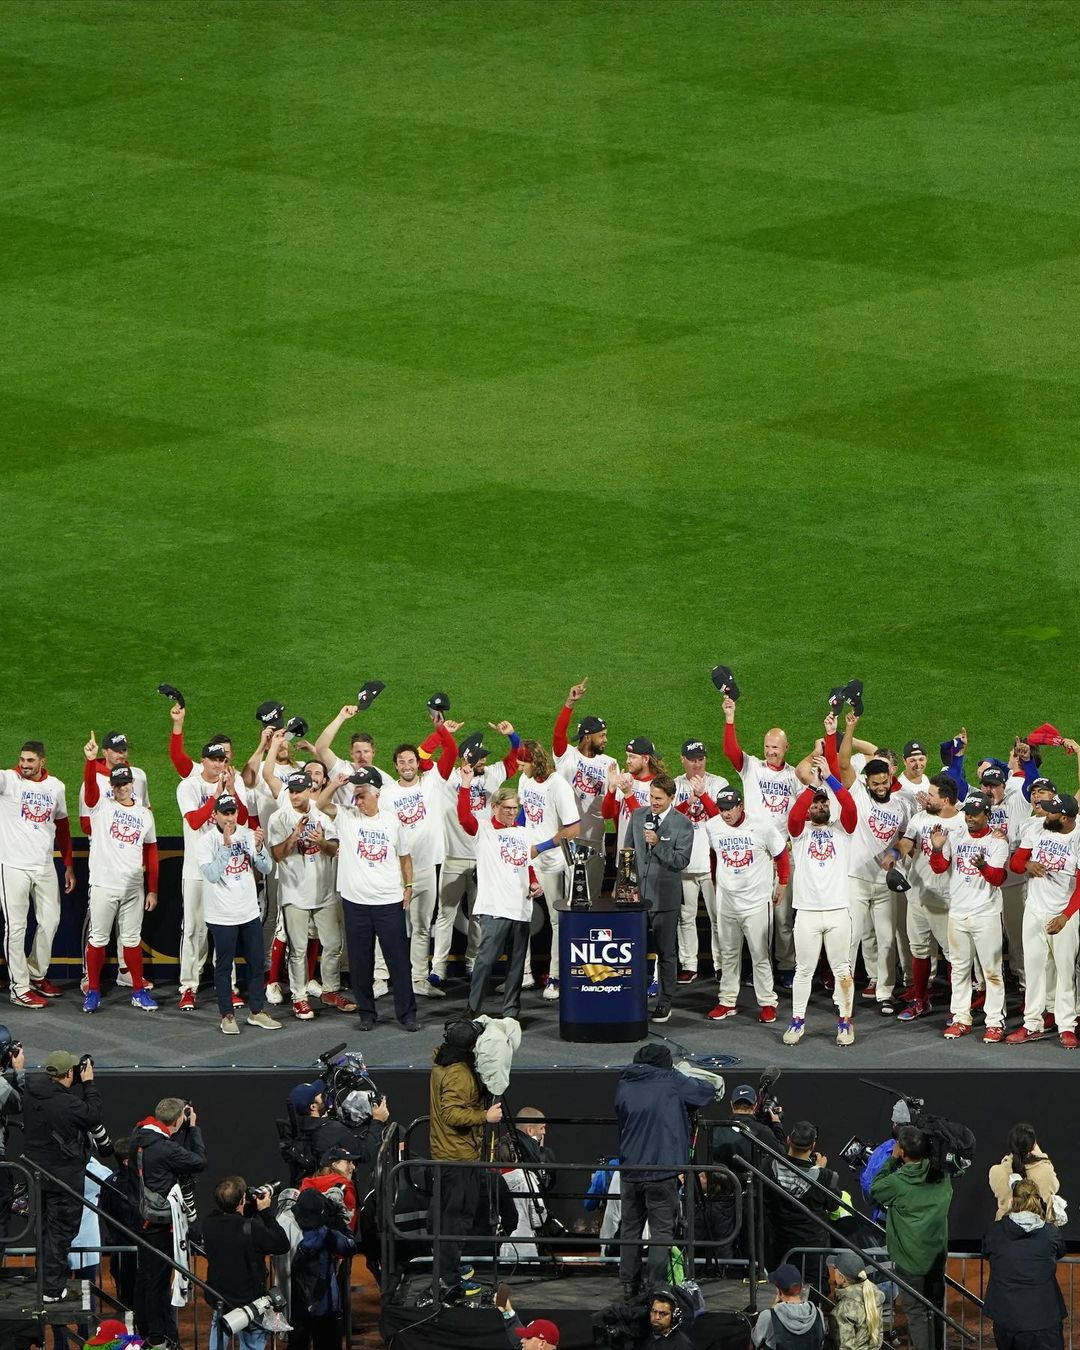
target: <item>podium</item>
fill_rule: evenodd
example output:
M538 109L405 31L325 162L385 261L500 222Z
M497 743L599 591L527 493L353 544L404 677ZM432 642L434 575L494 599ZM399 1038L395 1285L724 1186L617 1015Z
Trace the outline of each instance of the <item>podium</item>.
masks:
M572 909L566 901L558 902L560 975L559 984L560 1039L573 1042L622 1043L645 1040L647 1036L648 913L644 905L616 905L608 895L597 899L589 910Z

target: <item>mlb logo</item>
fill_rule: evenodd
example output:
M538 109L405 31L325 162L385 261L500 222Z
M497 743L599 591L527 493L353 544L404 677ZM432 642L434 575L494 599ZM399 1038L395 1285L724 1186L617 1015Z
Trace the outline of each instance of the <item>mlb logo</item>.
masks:
M597 942L612 941L612 930L604 928L590 930L590 941Z

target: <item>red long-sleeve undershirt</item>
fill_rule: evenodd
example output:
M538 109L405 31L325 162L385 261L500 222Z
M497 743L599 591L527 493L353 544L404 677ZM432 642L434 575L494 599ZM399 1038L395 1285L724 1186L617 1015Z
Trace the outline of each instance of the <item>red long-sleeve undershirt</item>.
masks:
M459 823L467 835L474 836L478 833L479 823L471 808L471 796L469 787L463 785L458 788L457 801L457 814ZM508 828L492 814L491 823L494 829Z
M726 722L724 727L723 752L737 773L741 773L744 761L744 756L738 741L735 724Z
M83 781L85 805L89 808L93 808L99 802L100 798L98 761L88 759L84 766L84 777ZM89 817L79 819L86 822L83 826L85 833L89 834Z
M1007 869L1003 867L996 867L985 865L979 870L981 876L992 886L1000 887L1006 879ZM932 851L930 857L931 869L937 874L944 874L948 870L950 859L945 856L944 852ZM970 837L976 839L985 837L990 834L989 828L976 832L969 831Z
M1023 874L1027 863L1030 859L1032 850L1028 849L1018 848L1011 857L1009 865L1010 870L1017 874Z
M143 862L146 873L147 888L148 892L157 893L159 866L158 851L156 842L145 842L143 846Z
M457 746L451 734L443 723L439 723L420 746L420 770L424 773L437 764L439 773L444 781L448 780L453 769L457 756ZM438 759L434 760L434 752L438 749L442 749Z
M791 871L790 855L786 847L781 854L774 857L774 864L778 881L785 885L790 881ZM708 793L702 793L698 798L708 819L719 816L721 812ZM690 802L685 802L675 808L685 815L689 815ZM745 811L735 823L736 827L745 821Z
M817 789L813 787L807 787L798 797L792 807L788 819L788 829L791 837L796 838L801 834L806 824L810 807ZM857 824L857 810L854 800L846 788L838 785L833 790L840 808L840 825L849 834L853 833Z
M568 739L567 734L573 711L572 705L564 705L560 710L554 727L553 738L553 748L556 759L560 757L568 750Z
M824 754L831 774L838 779L842 778L838 758L836 733L832 732L824 738Z
M190 775L194 767L194 761L185 753L183 733L174 731L170 736L169 747L169 756L177 772L182 779Z
M192 829L197 830L201 828L211 819L216 808L222 785L218 784L218 792L207 799L200 808L184 813L184 819ZM237 798L237 823L243 826L253 819L257 822L257 818L251 816L243 802Z
M67 817L56 820L55 825L55 845L60 853L65 868L73 866L72 838L69 819Z

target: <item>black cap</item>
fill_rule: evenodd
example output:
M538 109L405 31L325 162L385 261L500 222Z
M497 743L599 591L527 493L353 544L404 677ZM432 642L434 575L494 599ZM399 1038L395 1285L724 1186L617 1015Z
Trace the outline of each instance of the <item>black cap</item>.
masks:
M309 725L305 719L298 716L294 716L288 720L285 726L286 733L293 738L300 738L305 737L309 729Z
M654 1042L649 1042L638 1050L634 1057L634 1064L646 1064L663 1069L671 1069L673 1065L672 1055L668 1046Z
M280 729L284 727L284 706L281 702L271 700L260 704L255 713L256 718L265 726Z
M427 706L431 711L435 711L445 714L450 710L450 699L448 694L443 691L437 691L431 695L427 701Z
M728 785L718 792L715 799L715 803L718 809L722 811L731 810L742 805L742 797L735 787Z
M302 771L298 771L289 773L284 780L284 785L289 792L297 792L312 788L311 780L307 773Z
M377 679L365 683L360 690L357 697L357 705L359 710L365 710L385 688L385 684Z
M755 1104L757 1100L757 1092L755 1088L748 1084L740 1084L735 1088L731 1094L730 1099L731 1104L740 1103L744 1103Z
M910 890L910 885L903 873L896 867L891 867L886 871L885 881L889 890L898 893L902 893Z
M133 773L130 767L123 765L118 765L112 769L109 776L110 784L115 787L133 783Z
M489 752L483 743L483 731L473 733L462 742L459 747L459 755L473 765L489 756Z
M973 814L988 813L992 804L986 794L978 792L970 792L965 798L962 804L962 811L967 814Z
M202 748L201 757L220 761L226 761L228 757L228 750L225 744L218 741L209 742Z
M232 814L238 812L238 799L234 796L227 793L223 793L216 798L215 805L215 810L223 813Z
M715 687L723 694L737 701L740 695L740 690L732 671L728 666L718 665L711 670L711 679Z
M106 734L102 742L102 748L117 751L126 751L128 748L128 741L124 733L114 731Z
M343 1146L337 1145L330 1148L325 1156L326 1162L331 1162L344 1160L351 1161L358 1161L360 1156Z
M355 786L371 786L377 790L381 789L383 781L381 773L372 766L363 766L350 775L348 781Z
M655 747L652 741L646 737L641 736L633 738L627 745L625 750L629 753L633 753L644 756L651 756L655 757L656 752Z
M579 741L586 736L606 730L606 722L598 716L590 715L579 720L576 739Z
M1078 813L1078 805L1076 797L1063 793L1056 793L1053 797L1048 799L1041 804L1044 813L1056 815L1060 814L1067 817L1075 818Z
M179 689L167 683L160 683L156 688L156 692L171 699L182 708L186 707L185 698Z
M926 755L926 750L922 743L917 740L911 740L904 745L901 757L906 758L914 754L919 754Z
M1044 791L1057 792L1056 784L1051 779L1044 777L1038 777L1030 783L1029 793L1033 793L1038 790Z
M804 1149L812 1147L818 1138L817 1128L812 1122L804 1120L795 1123L788 1132L792 1144L797 1148Z
M864 711L863 692L863 680L853 679L845 686L843 691L845 699L851 706L853 711L857 716L861 717Z
M705 745L700 739L688 739L683 744L681 750L681 754L688 759L694 759L705 758L707 755L707 750Z
M1000 768L992 767L983 771L979 780L982 785L989 786L999 786L1004 785L1006 778L1005 774Z

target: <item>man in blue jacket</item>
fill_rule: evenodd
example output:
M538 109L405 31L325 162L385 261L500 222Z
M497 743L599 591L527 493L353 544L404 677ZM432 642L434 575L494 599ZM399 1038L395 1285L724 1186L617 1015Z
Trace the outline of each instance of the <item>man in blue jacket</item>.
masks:
M638 1050L633 1063L620 1075L615 1104L619 1130L619 1156L623 1167L639 1167L649 1170L621 1172L622 1239L640 1240L646 1221L649 1226L648 1289L664 1286L678 1210L678 1177L690 1160L690 1134L688 1112L713 1100L714 1090L709 1084L675 1071L668 1047L650 1043ZM632 1299L639 1292L643 1249L635 1242L624 1241L620 1256L620 1275L625 1296Z

